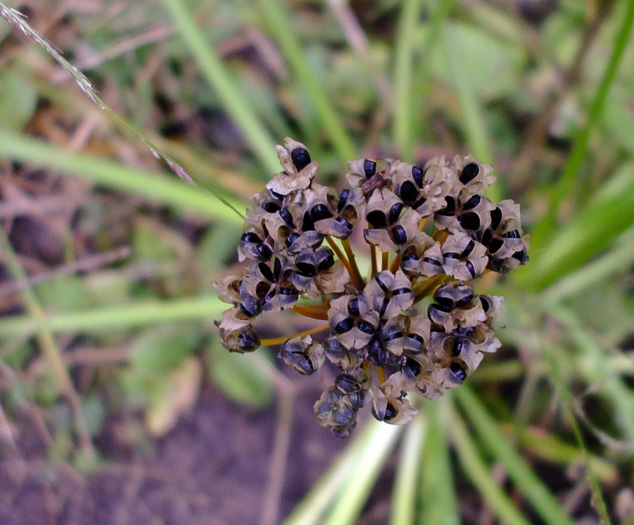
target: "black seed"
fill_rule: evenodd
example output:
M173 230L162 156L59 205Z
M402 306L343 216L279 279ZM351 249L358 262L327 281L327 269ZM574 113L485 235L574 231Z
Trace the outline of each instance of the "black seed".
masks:
M412 169L412 176L419 187L422 188L423 184L423 174L424 176L423 169L419 166L413 166Z
M275 280L279 279L279 278L281 271L281 262L279 258L276 258L274 262L273 272L276 279Z
M519 232L518 230L514 230L503 234L504 239L505 238L519 238L521 237Z
M473 265L470 261L466 261L465 266L466 264L467 269L469 272L472 278L475 278L476 274L475 269Z
M269 266L265 263L260 263L259 262L258 267L264 278L271 282L275 282L275 277Z
M342 393L347 394L356 391L359 387L358 383L353 376L344 373L337 376L335 380L335 385Z
M424 340L420 335L413 333L408 336L408 337L413 340L418 342L419 343L424 346Z
M387 363L388 354L387 350L383 346L379 338L375 337L370 342L368 346L368 358L371 362L377 366L383 366Z
M302 223L302 230L305 231L312 231L316 228L314 228L314 223L311 217L310 216L309 212L305 212Z
M311 162L311 158L309 153L306 149L302 148L295 148L291 153L291 159L297 170L300 171L305 167Z
M488 246L489 250L489 253L492 254L496 253L503 245L504 241L501 240L496 238L492 238Z
M275 288L276 287L271 287L271 288L264 298L262 303L266 303L270 301L275 296L277 291Z
M299 293L299 291L293 288L281 288L280 287L279 292L281 295L298 295Z
M399 295L412 292L410 288L401 288L394 290L392 293L393 296Z
M393 228L391 232L393 241L398 245L404 244L407 240L407 235L405 230L402 226L398 225Z
M299 361L299 365L302 371L305 375L310 375L316 371L316 370L312 361L309 357L304 357L303 359Z
M434 300L436 301L438 309L445 312L450 312L454 307L454 303L452 299L443 297L436 297L435 295Z
M451 366L450 364L450 369L456 376L460 381L464 381L465 380L467 376L465 368L463 366L456 362L452 362Z
M517 260L521 263L524 263L526 256L525 251L523 250L522 250L515 252L512 256L513 258Z
M440 215L450 216L455 214L455 210L456 208L455 203L455 199L452 197L449 196L445 197L446 206L444 209L440 210L436 213Z
M380 210L374 210L367 214L366 218L371 227L375 229L381 228L385 228L387 225L386 217L384 212Z
M335 218L335 222L336 222L348 230L352 230L353 229L353 225L348 221L342 217L339 217Z
M296 264L299 274L308 277L312 277L318 274L317 270L313 264L305 262L298 262Z
M285 208L279 209L279 213L282 218L286 224L292 227L294 227L292 214L291 214L289 210Z
M369 323L365 321L361 321L358 326L358 329L362 332L369 335L373 333L375 329L374 326Z
M418 191L415 186L411 181L407 181L402 184L400 191L400 197L405 203L410 203L414 201L418 195Z
M461 226L466 230L475 231L480 227L480 221L479 216L475 213L469 212L458 216L458 221Z
M382 277L378 275L374 277L378 285L384 293L388 293L389 289L387 285L382 281Z
M366 178L370 178L372 176L376 173L376 162L373 161L369 159L365 159L364 162L364 167L363 167Z
M475 244L473 240L470 240L469 242L463 251L461 255L461 257L467 257L471 254L475 247Z
M388 401L385 413L384 421L388 421L394 417L397 413L396 409L392 403Z
M497 207L495 209L490 212L491 220L491 228L492 230L496 230L500 223L502 218L502 212L501 208Z
M271 195L277 199L277 200L282 201L284 200L284 195L281 194L273 191L271 190L269 190Z
M318 264L318 268L320 272L328 269L333 266L335 262L333 253L329 251L324 257Z
M380 308L379 313L381 317L385 314L387 307L389 303L389 298L387 297L386 296L383 300L383 301Z
M359 314L359 305L358 298L355 297L349 301L348 308L349 313L352 315L358 316Z
M257 313L257 308L256 311L252 311L247 308L247 306L242 303L240 303L239 306L240 310L246 315L244 316L250 317L248 318L255 316Z
M443 256L446 259L459 259L461 255L455 252L450 252L443 254Z
M481 197L478 195L473 195L467 202L462 205L462 209L465 210L469 210L475 208L481 201Z
M397 329L394 329L386 334L385 332L383 337L386 342L392 341L399 338L403 335L402 331L401 331Z
M261 257L266 260L268 260L272 255L272 251L270 247L265 244L261 244L256 247L256 250Z
M337 333L342 334L347 332L352 329L354 323L353 319L349 318L346 318L338 323L335 327L334 329Z
M469 163L464 167L459 176L460 182L465 185L467 184L477 176L479 172L479 168L477 164L473 163Z
M339 198L338 205L338 211L341 212L347 203L348 199L350 195L350 189L343 189L341 193Z
M248 332L244 332L239 334L237 338L240 351L245 352L249 352L253 351L259 347L260 343L259 336L255 333L250 331Z
M405 364L403 368L403 373L411 379L415 379L421 371L421 367L419 363L412 359L407 359Z
M452 356L455 357L459 355L463 349L464 347L464 340L460 338L455 338L454 341L452 349Z
M473 293L470 293L464 297L456 302L456 307L459 308L463 307L471 303L471 302L473 298Z
M422 261L437 267L442 268L442 263L439 261L428 257L424 257Z
M310 213L312 220L316 222L317 221L329 218L331 218L332 214L326 205L322 204L316 204L312 209Z
M279 210L280 210L280 205L276 203L272 202L268 202L264 205L263 209L267 212L270 213L274 213Z
M480 298L483 310L485 313L488 312L491 306L491 305L488 299L483 296L480 296Z
M403 262L407 262L415 260L419 260L419 258L415 252L414 252L403 256L401 260Z
M297 233L293 232L287 238L285 242L288 248L289 247L301 236Z
M488 245L491 240L492 236L491 230L489 229L487 229L483 234L481 239L481 243L485 245L485 246Z
M262 241L258 235L252 232L247 232L242 235L241 238L242 241L250 243L257 243L262 242Z
M412 204L413 209L417 209L423 205L426 201L427 200L426 197L420 197L417 201Z
M393 224L397 222L403 207L402 203L395 203L391 208L389 212L389 224Z

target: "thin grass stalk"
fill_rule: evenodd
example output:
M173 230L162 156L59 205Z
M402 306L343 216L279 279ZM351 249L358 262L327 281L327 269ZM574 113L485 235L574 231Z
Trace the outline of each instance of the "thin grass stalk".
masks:
M493 479L480 451L476 448L472 437L468 432L460 416L452 409L451 418L452 438L457 451L459 460L465 472L482 496L484 501L493 511L503 523L511 525L529 525L529 522L511 500L500 488L497 481Z
M553 189L550 195L548 210L535 227L531 236L532 251L538 258L540 249L544 246L547 239L555 228L557 215L565 199L570 197L581 174L581 168L587 154L590 135L601 118L606 100L634 28L634 1L625 0L625 11L621 18L621 24L615 38L610 57L592 102L586 123L575 138L572 150L568 158L558 182Z
M414 138L412 134L412 120L420 117L412 111L412 83L413 57L416 44L415 35L420 16L421 0L405 0L401 8L401 14L399 18L396 42L394 77L395 91L395 101L393 131L394 143L400 152L400 157L409 158L413 157L414 143Z
M250 145L265 170L271 173L279 172L279 162L277 158L274 142L262 124L248 100L213 47L206 39L187 8L187 3L180 0L163 0L178 29L180 36L192 52L205 77L214 89L224 108L235 122Z
M52 334L71 332L93 333L109 331L113 328L131 328L191 320L203 320L207 322L211 319L220 315L226 308L226 304L213 297L202 297L162 301L141 301L125 305L116 305L75 312L54 313L47 315L47 325ZM31 315L7 317L0 319L0 339L19 336L34 335L39 328L39 320Z
M66 398L73 412L75 432L79 441L80 448L91 469L96 463L96 455L79 395L75 389L63 358L62 353L47 323L47 317L38 299L31 286L27 284L21 291L21 296L27 311L37 324L36 337L40 346L54 373L62 386L61 392ZM27 277L26 273L13 249L3 228L0 225L0 251L4 253L8 270L15 280L27 282Z
M193 211L224 222L237 225L243 225L243 217L228 207L222 206L199 188L184 184L176 179L171 179L149 172L129 167L110 161L100 159L86 154L64 151L41 140L28 137L8 131L0 130L0 158L34 164L92 181L115 190L131 192L176 208L182 211ZM244 210L246 205L237 200L229 203L238 210Z
M373 430L359 451L354 464L349 473L351 482L347 483L339 493L337 498L322 525L354 525L357 521L363 506L369 497L371 489L386 461L402 429L400 426L387 425L381 422L371 420L366 424Z
M321 79L315 75L302 51L302 47L297 36L293 31L292 15L288 11L283 1L257 0L263 13L270 30L270 34L276 39L282 52L305 89L316 110L317 114L341 160L346 161L356 157L356 148L340 118L323 87ZM165 0L173 3L179 0Z
M427 424L427 433L423 443L424 449L421 460L421 477L418 488L421 506L418 518L414 523L421 525L437 524L450 525L460 525L459 507L457 502L447 437L450 431L445 430L446 425L444 420L448 414L449 402L448 398L442 398L437 401L425 404L425 412Z
M425 416L420 412L404 431L405 434L399 456L399 462L396 470L389 524L393 525L412 525L415 521L417 497L417 493L421 463L420 459L424 449L427 426Z
M526 464L521 455L510 443L507 437L500 431L496 422L488 413L478 398L467 385L464 385L454 393L480 439L486 446L492 455L501 461L515 485L525 496L537 514L547 523L554 525L574 525L574 521L570 518L556 498L531 469Z
M341 487L349 480L352 468L360 451L366 442L377 430L375 426L366 425L361 431L354 436L348 445L339 455L335 461L321 477L317 482L313 484L309 492L295 508L288 518L284 521L282 525L321 525L323 515L336 497Z

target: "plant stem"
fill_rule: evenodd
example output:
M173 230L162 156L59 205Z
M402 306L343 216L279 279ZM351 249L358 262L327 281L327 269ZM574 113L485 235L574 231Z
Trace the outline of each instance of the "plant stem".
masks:
M353 273L351 277L354 283L358 290L363 290L365 283L361 275L357 265L355 256L351 246L348 239L343 239L342 243L348 257L349 262L352 269Z
M301 332L293 335L277 337L278 338L261 339L260 343L264 346L271 346L281 344L285 342L290 339L297 337L302 337L313 334L321 332L329 328L330 324L325 324Z

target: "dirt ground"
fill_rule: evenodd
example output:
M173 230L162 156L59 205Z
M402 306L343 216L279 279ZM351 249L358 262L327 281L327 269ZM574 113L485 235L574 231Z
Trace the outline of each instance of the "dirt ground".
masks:
M132 450L118 439L117 421L112 420L96 442L100 452L108 459L91 477L84 477L67 464L55 464L45 459L45 448L26 420L18 438L17 451L8 446L3 450L0 468L0 524L5 525L41 524L76 525L179 524L213 525L258 523L264 503L269 476L271 452L276 424L276 410L253 411L229 402L214 388L206 386L192 414L181 420L174 430L154 443L155 451ZM335 457L339 449L345 444L317 425L310 409L316 391L303 393L295 408L290 450L280 507L280 519L288 513Z

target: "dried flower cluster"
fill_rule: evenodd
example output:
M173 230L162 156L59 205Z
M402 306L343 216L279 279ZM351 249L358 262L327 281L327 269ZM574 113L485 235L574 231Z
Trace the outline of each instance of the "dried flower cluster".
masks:
M393 424L406 424L415 412L405 396L415 390L430 400L461 384L478 366L485 352L494 352L500 345L490 324L501 311L502 297L476 294L468 283L489 271L505 273L527 261L527 236L522 233L519 206L509 199L496 204L482 195L494 179L490 167L469 157L432 160L422 167L391 159L357 159L347 163L347 187L341 191L313 182L319 168L304 145L289 138L277 149L283 170L268 183L265 191L254 195L255 206L247 212L239 249L239 260L250 260L241 275L225 277L215 283L220 299L233 305L218 323L222 344L231 351L250 352L262 345L281 344L279 357L302 374L313 374L327 360L342 369L334 384L324 392L313 408L319 423L344 438L355 428L358 410L370 399L375 418ZM323 325L286 338L262 340L253 324L258 315L289 309L310 318L328 321ZM363 279L349 240L359 223L370 251L369 277ZM427 311L420 313L414 306L429 296ZM322 332L319 342L311 336Z

